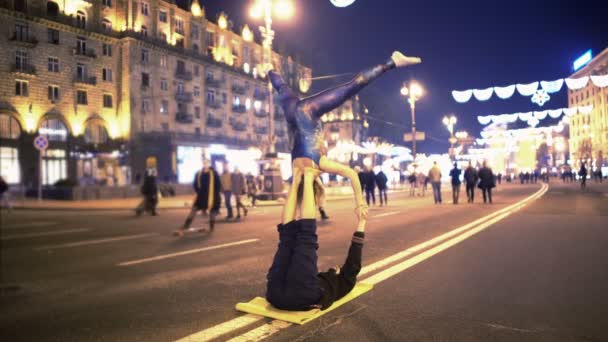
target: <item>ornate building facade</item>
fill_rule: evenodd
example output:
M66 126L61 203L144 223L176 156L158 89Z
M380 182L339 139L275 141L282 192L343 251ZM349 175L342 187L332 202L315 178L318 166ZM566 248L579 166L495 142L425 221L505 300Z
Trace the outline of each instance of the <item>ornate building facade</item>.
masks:
M263 51L250 28L245 25L236 32L225 14L220 14L216 21L209 20L197 0L188 11L171 1L155 0L0 0L0 57L9 63L0 64L0 130L2 175L12 184L35 185L38 178L38 154L33 145L35 136L44 135L49 139L49 147L41 156L42 182L47 186L65 178L83 185L94 184L122 185L134 183L149 163L157 166L161 180L189 183L200 164L203 152L214 161L240 161L243 171L255 171L256 160L267 145L270 125L267 83L258 70ZM310 89L311 69L286 56L273 52L274 69L280 71L293 88L305 93ZM286 125L280 106L274 109L277 148L279 152L288 152Z
M583 160L588 164L596 167L606 165L608 154L608 87L602 88L595 86L593 82L589 81L586 86L578 90L569 90L568 95L568 99L569 107L575 107L592 105L593 109L589 114L576 114L570 118L570 134L569 143L570 157L574 166L578 167ZM598 76L608 74L608 48L605 49L585 66L569 77L574 78L578 78L591 75Z

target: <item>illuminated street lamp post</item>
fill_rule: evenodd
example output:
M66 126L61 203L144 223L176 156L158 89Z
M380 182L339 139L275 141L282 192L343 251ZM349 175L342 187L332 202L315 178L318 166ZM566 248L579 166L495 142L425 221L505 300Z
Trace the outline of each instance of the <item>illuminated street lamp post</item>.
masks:
M254 18L259 18L263 17L265 25L259 27L263 40L263 51L262 64L258 68L262 77L266 76L267 72L272 69L272 44L274 37L274 32L272 28L273 13L279 17L287 18L291 16L294 10L293 3L288 0L256 0L250 11L250 15ZM269 126L269 143L266 155L266 159L270 161L269 167L264 169L264 192L270 195L270 199L275 199L278 194L282 193L282 179L280 167L276 166L276 157L274 123L274 111L273 88L269 78L268 80Z
M443 123L447 128L450 133L450 139L449 137L450 147L450 152L449 150L450 157L454 157L454 145L457 141L457 139L454 135L454 125L455 125L457 121L456 116L452 115L449 117L445 116L443 119Z
M422 87L414 81L408 85L404 83L401 89L401 95L408 97L408 101L410 105L412 121L412 155L415 163L416 157L416 133L415 110L415 104L418 99L423 95L424 91Z
M263 40L263 56L262 67L257 68L261 71L263 77L269 71L272 64L272 44L275 32L272 29L272 23L273 13L279 17L288 18L293 14L293 2L286 0L257 0L251 8L250 15L254 18L264 17L265 26L259 27ZM269 147L268 151L271 156L275 154L274 114L273 88L270 80L268 80L269 106Z

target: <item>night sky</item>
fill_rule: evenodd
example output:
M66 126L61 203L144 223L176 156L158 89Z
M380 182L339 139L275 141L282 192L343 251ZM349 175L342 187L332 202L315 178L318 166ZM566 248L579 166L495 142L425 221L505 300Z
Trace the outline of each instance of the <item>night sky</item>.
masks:
M361 93L362 100L370 109L370 115L405 127L398 127L371 120L371 134L381 136L400 144L403 133L411 126L409 107L399 92L402 82L415 78L426 90L426 94L417 104L417 129L427 132L427 140L418 146L421 153L447 152L449 134L440 121L445 114L454 113L458 118L457 130L465 129L477 135L481 128L476 119L477 115L523 112L540 109L527 98L516 93L510 100L500 100L494 96L489 102L479 102L473 98L466 104L458 104L451 98L451 89L483 88L567 77L571 74L573 60L590 48L595 55L608 46L608 1L520 0L503 1L495 0L431 0L419 1L397 0L358 0L348 8L336 8L327 0L296 0L296 16L288 21L275 21L276 44L301 53L304 63L313 67L313 77L322 75L354 72L386 60L395 48L409 55L422 57L423 64L410 68L392 71L371 85ZM248 17L248 8L254 0L201 0L208 17L215 21L220 10L226 12L238 33L244 22L253 28L261 24ZM565 87L542 108L547 109L567 107ZM344 77L333 81L315 81L312 89L321 89L349 79ZM549 118L540 125L552 124Z

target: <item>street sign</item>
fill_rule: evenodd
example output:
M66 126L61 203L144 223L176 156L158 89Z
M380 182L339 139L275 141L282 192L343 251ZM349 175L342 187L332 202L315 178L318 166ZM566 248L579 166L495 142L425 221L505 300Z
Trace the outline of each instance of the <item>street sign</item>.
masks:
M425 139L425 133L423 132L416 132L416 141L424 141ZM404 142L409 142L413 140L412 137L412 133L405 133L403 137Z
M47 149L48 147L48 139L44 136L37 136L34 140L34 144L35 148L39 150L39 151L43 151Z

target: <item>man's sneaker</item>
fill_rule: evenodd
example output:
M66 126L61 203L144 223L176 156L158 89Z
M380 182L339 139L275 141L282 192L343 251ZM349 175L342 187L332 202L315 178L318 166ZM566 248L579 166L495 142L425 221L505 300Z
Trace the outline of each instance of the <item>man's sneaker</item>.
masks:
M178 229L173 232L173 236L180 237L184 236L184 229Z

